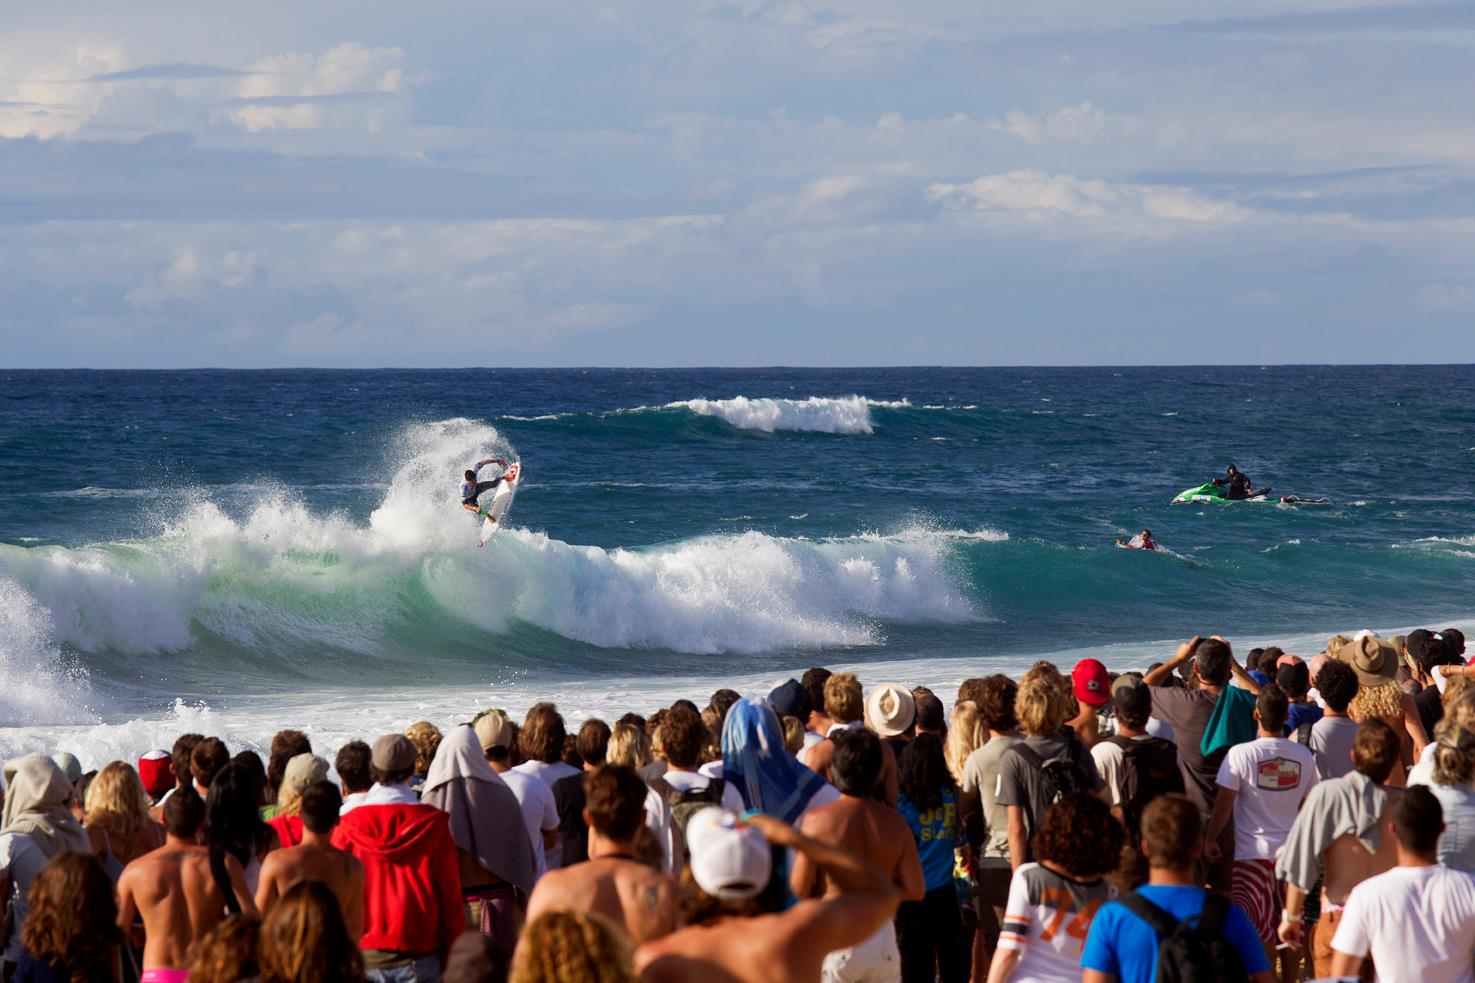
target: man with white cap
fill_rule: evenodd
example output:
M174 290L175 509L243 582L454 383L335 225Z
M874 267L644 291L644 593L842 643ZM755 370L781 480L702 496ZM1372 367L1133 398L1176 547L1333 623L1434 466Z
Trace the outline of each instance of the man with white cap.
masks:
M387 734L375 741L371 750L371 774L376 782L360 805L344 816L332 836L332 845L357 857L365 868L364 931L361 942L369 983L439 980L445 952L466 927L456 849L447 814L433 806L422 804L407 784L415 772L416 747L402 734Z
M637 948L635 962L642 979L656 983L697 978L742 980L746 983L808 983L819 978L828 953L856 945L890 923L898 904L898 893L885 876L863 858L809 838L776 818L755 814L745 820L712 806L692 816L688 828L695 905L686 928ZM757 900L771 876L773 847L792 849L825 877L830 889L823 900L804 900L782 912L763 911Z

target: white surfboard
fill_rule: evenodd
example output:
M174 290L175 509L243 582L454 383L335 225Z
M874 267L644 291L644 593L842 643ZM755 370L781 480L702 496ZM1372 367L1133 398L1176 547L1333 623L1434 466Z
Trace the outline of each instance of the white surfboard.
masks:
M492 501L485 511L486 517L482 524L478 547L483 546L499 528L509 509L515 496L521 475L520 462L512 462L503 474L501 483L496 487Z

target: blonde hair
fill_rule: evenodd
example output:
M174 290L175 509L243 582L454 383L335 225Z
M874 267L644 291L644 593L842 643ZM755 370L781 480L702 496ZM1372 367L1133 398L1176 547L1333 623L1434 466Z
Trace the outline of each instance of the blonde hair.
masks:
M722 722L719 712L715 707L709 706L700 712L700 718L705 728L706 739L703 744L702 757L704 763L719 760L722 756L720 748L721 736L720 730Z
M797 756L803 748L805 732L805 726L798 718L785 714L780 717L784 733L784 741L786 750L792 755Z
M442 739L442 733L435 725L427 721L420 721L409 725L404 736L409 739L416 751L415 774L422 775L427 773Z
M856 674L848 672L834 673L826 682L824 689L825 714L836 723L849 723L863 719L864 713L863 691Z
M509 983L634 983L631 946L620 930L602 916L566 909L554 909L527 925L517 945L509 976Z
M989 736L987 726L981 715L978 705L971 701L964 701L954 705L944 747L944 755L947 766L955 782L961 783L964 764L971 753L986 742Z
M1021 679L1021 687L1026 680L1040 679L1049 683L1061 704L1062 721L1072 719L1080 712L1078 703L1075 698L1072 682L1052 662L1041 660L1024 673Z
M84 808L86 827L104 829L109 836L127 837L142 829L149 821L149 799L141 780L133 766L123 761L113 761L102 768L87 789Z
M1049 679L1041 675L1027 675L1020 685L1015 703L1015 714L1026 733L1030 735L1045 736L1053 735L1060 730L1066 719L1064 704L1057 689Z
M301 798L306 789L317 782L326 780L329 769L326 759L310 753L295 755L287 762L282 781L278 791L278 814L286 816L300 815Z
M1475 732L1458 723L1446 720L1435 727L1436 735L1433 754L1433 778L1436 785L1457 787L1469 785L1475 777Z
M645 730L631 723L623 723L617 725L612 732L606 751L606 764L619 765L637 769L649 764L654 760L652 740Z
M1348 707L1348 715L1359 722L1375 719L1384 719L1403 718L1402 691L1396 681L1390 681L1374 686L1361 686Z
M1475 701L1475 679L1463 675L1447 677L1446 685L1441 699L1444 710L1444 719L1449 719L1454 709L1457 704ZM1475 726L1471 726L1471 730L1475 730Z

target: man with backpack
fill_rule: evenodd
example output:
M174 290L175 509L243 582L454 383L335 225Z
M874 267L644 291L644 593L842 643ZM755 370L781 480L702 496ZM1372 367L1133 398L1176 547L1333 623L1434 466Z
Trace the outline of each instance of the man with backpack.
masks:
M1172 742L1147 734L1146 727L1151 714L1152 698L1148 687L1129 678L1115 688L1114 702L1118 733L1092 746L1092 758L1106 786L1108 803L1116 817L1134 838L1139 834L1141 814L1147 803L1159 795L1184 792L1184 783L1179 769L1177 750Z
M1015 710L1026 739L1008 749L1000 760L997 802L1008 808L1011 869L1016 870L1030 859L1029 842L1049 805L1072 792L1100 792L1104 786L1089 751L1065 725L1067 715L1064 696L1049 677L1026 676L1018 691Z
M1195 874L1202 843L1202 820L1197 805L1181 795L1164 795L1148 804L1141 818L1140 846L1149 863L1149 883L1134 893L1102 905L1090 927L1081 959L1084 983L1190 983L1194 981L1252 980L1256 983L1274 983L1268 958L1246 914L1221 896L1204 890Z
M668 767L663 777L670 789L667 798L672 810L673 820L683 832L691 816L705 807L716 806L734 813L741 813L746 808L738 788L720 778L712 778L699 772L702 751L708 737L707 729L699 715L678 705L668 711L658 730L658 742Z

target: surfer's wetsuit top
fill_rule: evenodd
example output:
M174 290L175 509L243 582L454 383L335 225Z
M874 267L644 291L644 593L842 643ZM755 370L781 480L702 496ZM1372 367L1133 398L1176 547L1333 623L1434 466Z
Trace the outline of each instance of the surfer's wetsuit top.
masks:
M1244 500L1256 494L1262 494L1268 490L1253 490L1250 479L1244 473L1237 473L1232 477L1213 479L1213 486L1224 489L1224 498L1228 500Z
M478 498L480 494L497 486L504 478L500 476L487 481L472 482L463 480L460 487L460 492L463 506L479 508ZM480 467L470 469L479 474Z

